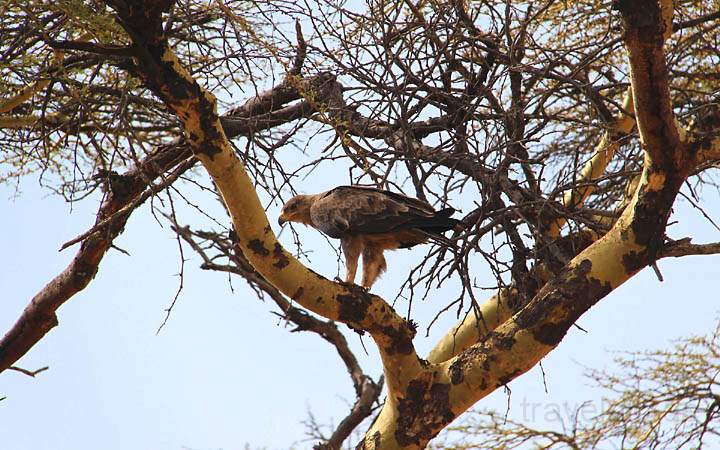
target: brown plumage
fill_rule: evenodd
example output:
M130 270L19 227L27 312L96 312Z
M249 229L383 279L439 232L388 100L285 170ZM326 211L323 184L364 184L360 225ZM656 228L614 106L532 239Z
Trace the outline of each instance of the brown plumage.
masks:
M346 282L354 282L359 258L362 254L363 262L362 285L369 289L387 267L383 252L400 248L409 248L432 239L439 241L446 241L442 233L455 227L459 221L450 217L455 211L452 207L436 211L426 202L376 188L356 186L341 186L326 192L312 195L298 195L289 200L284 206L278 221L280 225L290 221L297 222L312 226L330 237L340 239L346 262L347 271Z

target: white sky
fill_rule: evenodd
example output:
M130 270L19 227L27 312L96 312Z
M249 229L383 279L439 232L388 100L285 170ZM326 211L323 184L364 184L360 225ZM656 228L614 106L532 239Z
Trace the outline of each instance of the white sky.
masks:
M334 350L314 334L290 334L270 312L274 305L260 302L239 278L234 281L235 294L230 292L225 274L200 272L198 259L187 249L185 288L169 322L159 335L154 334L176 289L179 258L170 230L160 228L146 206L134 214L116 245L132 253L131 257L112 251L104 258L95 281L59 309L59 324L17 364L28 369L51 366L35 379L7 370L0 378L0 427L0 450L54 449L159 450L208 449L285 448L305 437L302 423L310 409L320 422L339 421L355 398L351 382ZM550 393L546 394L538 367L511 383L510 416L537 426L547 425L552 406L571 410L588 400L599 406L601 393L584 383L581 365L595 367L612 366L612 350L633 350L666 347L671 339L708 332L714 326L718 309L716 283L720 273L720 256L662 260L659 264L666 281L660 284L651 270L646 270L609 295L578 322L589 334L573 328L557 350L543 361ZM40 189L32 178L21 183L22 196L13 201L14 189L0 185L0 334L9 329L33 295L66 266L76 250L56 251L63 242L86 230L94 218L98 200L75 204L71 213L68 205ZM415 260L425 249L389 254L389 271L373 290L391 300ZM675 209L682 224L671 227L671 236L683 237L689 229L697 242L720 240L720 234L681 200ZM337 273L336 257L316 230L297 228L309 248L314 249L311 266L330 278ZM366 372L376 378L381 370L372 341L364 339L370 355L366 357L354 333L346 333ZM415 305L414 313L422 331L450 291L432 292L428 301ZM429 340L420 332L415 344L424 355L455 320L449 315L432 328ZM477 405L504 410L507 398L501 389ZM306 192L322 191L334 180L310 177L302 182ZM720 217L717 192L706 192L706 204L715 217ZM312 442L300 442L298 448L312 448ZM490 281L489 274L478 274L480 280ZM270 209L271 224L278 213ZM281 237L289 245L289 232Z

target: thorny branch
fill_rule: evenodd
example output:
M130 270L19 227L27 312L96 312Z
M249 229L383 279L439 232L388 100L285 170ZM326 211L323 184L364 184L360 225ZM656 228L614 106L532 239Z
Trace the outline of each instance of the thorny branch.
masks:
M172 228L202 259L201 269L232 273L245 279L260 296L269 296L280 310L279 316L288 323L295 326L290 332L308 331L317 334L335 348L346 367L353 383L357 398L349 413L340 423L327 441L316 446L317 449L340 449L342 444L356 427L374 411L373 405L378 402L383 383L382 376L377 383L364 373L343 335L333 321L319 319L300 307L296 306L256 271L244 256L241 249L233 239L234 233L225 236L215 233L191 230L189 226L181 226L172 221ZM215 253L212 257L207 254L212 249Z
M149 2L147 19L157 33L203 90L215 92L226 112L219 121L259 191L273 202L296 190L304 191L309 174L342 164L349 168L348 182L370 184L415 195L437 205L463 205L465 229L453 235L459 252L432 248L409 275L399 298L407 298L408 320L417 296L426 297L434 288L456 279L457 296L437 309L469 318L474 333L465 345L455 347L457 327L446 336L453 345L430 355L431 363L446 362L479 341L529 303L577 255L608 232L630 207L652 212L651 204L634 203L634 195L658 179L642 178L645 149L659 171L682 164L690 196L695 201L697 187L718 188L714 178L720 159L717 112L718 76L708 52L715 48L720 24L712 3L675 2L675 17L662 12L664 46L631 19L634 13L626 1L613 2L623 12L625 32L621 37L620 18L605 7L589 9L547 1L520 6L505 2L430 4L368 2L366 10L354 11L327 0L307 4L228 1L207 7L196 2L178 3L163 17L164 2ZM65 245L81 244L69 267L39 292L0 343L0 370L8 368L58 322L54 311L92 280L101 260L133 212L161 189L192 207L180 179L216 196L216 189L191 171L195 161L177 115L147 73L158 67L131 23L118 21L103 3L90 1L71 11L61 5L9 2L0 25L0 89L12 93L0 100L0 147L4 154L2 180L12 180L34 170L47 185L71 201L82 200L101 187L103 200L93 227ZM309 327L334 344L348 367L358 395L356 407L336 431L340 443L377 398L375 385L344 355L336 325L316 319L291 304L279 304L283 316L300 327ZM206 269L234 272L268 295L272 287L255 272L217 232L175 227L176 232L212 245L190 247L204 256ZM687 240L672 241L661 233L651 238L651 252L632 261L640 266L659 257L717 253L717 244L692 244ZM632 80L644 149L631 127L615 127L616 118L636 117L622 98ZM136 2L111 2L120 16L131 14ZM483 304L477 292L488 285L501 290ZM226 101L231 97L250 99L237 108ZM218 265L218 256L237 259ZM477 275L492 272L492 283ZM631 47L629 63L621 46ZM609 147L604 162L595 158Z

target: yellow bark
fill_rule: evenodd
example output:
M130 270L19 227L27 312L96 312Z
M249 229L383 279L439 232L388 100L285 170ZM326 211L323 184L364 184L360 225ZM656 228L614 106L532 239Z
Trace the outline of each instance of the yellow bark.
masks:
M629 3L622 6L626 25L626 40L632 72L633 96L641 140L646 152L643 174L630 203L609 232L571 260L559 277L549 282L528 305L495 329L492 335L442 364L445 372L453 374L454 382L450 392L450 403L455 414L463 412L506 380L512 379L528 370L559 343L570 324L589 307L634 275L653 259L653 245L660 241L671 206L684 177L681 164L684 147L680 143L669 103L669 89L663 51L653 36L642 35L635 23L637 16L643 14L642 6ZM671 2L663 1L662 19L666 31L673 18L667 9ZM645 234L637 236L638 229Z
M420 449L454 418L492 391L528 370L560 343L572 323L590 307L653 260L657 244L661 241L669 211L682 180L672 164L683 157L668 100L667 73L661 49L654 40L640 34L630 19L626 36L632 70L633 103L637 112L642 143L647 150L643 174L630 203L608 233L574 257L556 277L546 283L533 299L512 316L508 304L512 291L500 292L482 307L484 323L472 318L445 337L431 353L429 364L417 358L412 342L414 331L384 300L353 285L332 282L308 269L284 249L277 240L255 190L255 186L228 142L219 121L214 97L194 81L165 42L160 63L166 83L156 83L156 89L183 123L189 144L216 184L228 209L236 231L238 244L254 268L273 285L305 308L329 319L341 321L370 333L380 350L388 387L388 398L378 418L366 434L364 449ZM631 118L620 116L614 130L610 130L582 176L591 179L601 174L618 144L611 138L618 132L628 133L633 126ZM575 206L583 201L591 191L583 189L565 195L566 206ZM642 13L641 6L625 1L622 6L625 19L636 17ZM672 16L663 8L662 24L671 24ZM563 223L557 222L553 233L558 235Z
M462 382L453 385L450 391L450 403L456 415L462 413L479 400L493 391L505 380L512 379L530 369L556 346L541 342L531 330L519 323L521 311L496 328L494 335L502 338L492 337L469 348L465 354L461 354L441 364L443 373L452 373L454 366L465 359ZM632 227L640 192L639 188L632 201L610 232L572 259L564 272L578 271L588 283L599 286L610 291L616 288L636 274L639 268L628 268L621 262L627 257L646 250L643 246L637 243ZM553 307L543 319L544 323L554 324L566 322L568 310L563 307ZM540 292L532 302L539 303L554 293L549 289ZM648 192L650 187L646 169L640 185L643 192ZM590 270L579 270L581 265L585 265ZM502 337L512 338L503 344ZM466 358L468 354L477 356L472 358Z
M588 307L635 275L643 267L623 264L622 262L647 250L633 231L638 203L643 196L656 191L668 181L667 177L658 177L651 172L649 158L641 179L629 205L610 231L570 261L559 280L546 285L530 304L495 328L494 333L487 338L470 346L447 361L426 367L424 377L430 377L432 382L447 385L449 389L447 403L451 409L453 417L457 417L481 399L505 383L527 371L558 345L562 336L552 343L547 342L540 332L545 326L567 326L574 322L577 311L573 302L584 295L588 297ZM400 449L422 448L422 444L400 445L395 438L400 415L396 403L390 399L366 436L365 448ZM547 313L535 323L528 323L528 309ZM571 289L567 285L571 283L579 283ZM378 447L372 436L377 436ZM565 302L552 301L559 298Z
M278 242L255 190L255 184L232 149L220 123L216 110L216 101L211 93L197 85L167 45L162 58L178 75L200 92L201 98L174 99L168 86L163 93L168 98L175 113L182 120L186 134L195 154L206 169L219 189L232 220L237 236L238 243L247 259L260 274L283 293L305 308L328 319L344 322L370 333L379 348L385 370L385 377L389 392L405 392L407 382L423 371L412 344L414 332L409 323L397 314L383 299L356 286L332 282L304 266ZM203 101L212 108L212 123L210 131L203 127L203 121L208 121L207 110L203 118ZM215 147L216 153L208 152L210 146Z
M512 310L508 303L508 299L516 292L511 288L502 288L480 306L480 312L477 318L473 311L467 315L449 332L441 338L427 356L427 360L432 363L439 363L447 360L468 348L505 321L512 315Z
M716 161L720 161L720 136L711 139L708 143L701 145L692 164L691 170L705 163ZM690 141L690 147L695 141Z
M447 360L465 350L510 317L513 311L508 305L507 299L514 295L514 290L510 288L503 288L480 306L480 314L476 316L473 312L463 318L451 331L444 335L427 356L428 361L438 363ZM582 170L578 184L600 177L612 159L620 144L618 137L630 133L635 125L632 93L629 89L623 100L623 111L619 112L614 123L603 135L591 160L586 163ZM589 183L588 184L566 192L562 201L565 207L571 208L580 207L596 187ZM567 221L563 216L552 223L547 233L550 238L555 238L560 235L560 231ZM550 274L545 274L544 281L549 279Z
M26 129L31 127L41 120L43 120L47 123L53 125L58 124L65 118L58 114L49 114L42 118L34 115L12 116L0 116L0 128L5 129Z
M601 176L612 159L620 145L619 138L631 132L635 125L633 97L630 89L623 98L622 108L611 127L603 135L597 146L593 156L584 166L578 178L578 187L568 191L563 195L562 204L567 208L576 208L582 205L595 189L595 185L589 182ZM560 235L560 231L567 221L566 217L561 217L552 223L547 235L552 238Z
M28 85L19 91L18 93L11 97L0 101L0 114L10 111L31 98L37 92L45 88L49 83L50 79L42 79Z

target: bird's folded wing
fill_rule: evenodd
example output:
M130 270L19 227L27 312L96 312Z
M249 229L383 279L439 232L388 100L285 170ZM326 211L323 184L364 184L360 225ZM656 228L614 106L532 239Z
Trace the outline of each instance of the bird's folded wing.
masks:
M332 237L341 238L345 235L356 234L373 234L393 232L417 227L422 221L432 218L435 214L434 210L424 202L387 191L365 187L343 186L329 191L315 202L311 209L311 215L313 222L317 228Z

